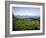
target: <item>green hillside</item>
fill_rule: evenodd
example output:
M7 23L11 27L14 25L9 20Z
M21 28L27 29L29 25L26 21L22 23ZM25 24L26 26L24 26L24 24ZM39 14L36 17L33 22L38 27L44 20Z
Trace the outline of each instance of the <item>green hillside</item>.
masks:
M16 18L13 16L13 21L12 19L13 23L13 31L17 31L26 30L39 30L40 28L40 19L34 19L26 18L28 19L24 18L26 19Z

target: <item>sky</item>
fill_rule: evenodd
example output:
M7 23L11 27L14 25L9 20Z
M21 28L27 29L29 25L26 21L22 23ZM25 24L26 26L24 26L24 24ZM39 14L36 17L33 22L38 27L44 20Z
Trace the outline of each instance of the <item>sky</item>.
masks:
M28 16L40 16L40 8L28 7L14 7L12 8L12 12L16 17L18 15L23 16L27 15Z

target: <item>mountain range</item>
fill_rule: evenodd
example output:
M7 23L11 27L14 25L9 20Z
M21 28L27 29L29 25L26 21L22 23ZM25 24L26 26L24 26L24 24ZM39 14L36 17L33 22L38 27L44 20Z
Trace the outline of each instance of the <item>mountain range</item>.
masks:
M40 16L24 16L23 16L18 15L14 17L18 18L40 18Z

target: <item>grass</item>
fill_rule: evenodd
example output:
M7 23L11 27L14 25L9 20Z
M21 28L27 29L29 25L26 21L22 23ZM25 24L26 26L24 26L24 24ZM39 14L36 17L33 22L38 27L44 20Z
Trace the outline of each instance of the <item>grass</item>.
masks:
M17 31L26 30L39 30L40 28L40 20L38 19L33 19L29 18L25 19L27 18L23 19L13 17L13 31Z

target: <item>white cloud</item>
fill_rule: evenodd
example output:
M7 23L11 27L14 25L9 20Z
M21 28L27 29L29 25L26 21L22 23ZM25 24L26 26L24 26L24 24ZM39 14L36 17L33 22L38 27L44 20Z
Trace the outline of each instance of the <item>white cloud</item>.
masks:
M29 13L15 13L14 11L14 15L17 16L17 15L24 16L41 16L39 14L33 13L35 14Z

